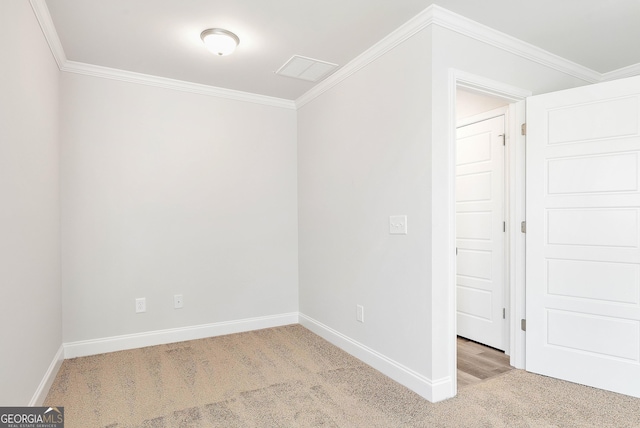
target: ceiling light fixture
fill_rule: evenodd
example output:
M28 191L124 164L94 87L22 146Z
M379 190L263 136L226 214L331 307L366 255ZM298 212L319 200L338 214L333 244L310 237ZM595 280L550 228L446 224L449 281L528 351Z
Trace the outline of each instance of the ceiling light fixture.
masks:
M231 54L235 49L239 43L239 39L238 36L231 32L224 29L214 28L205 30L200 34L201 38L208 50L217 55L222 56Z

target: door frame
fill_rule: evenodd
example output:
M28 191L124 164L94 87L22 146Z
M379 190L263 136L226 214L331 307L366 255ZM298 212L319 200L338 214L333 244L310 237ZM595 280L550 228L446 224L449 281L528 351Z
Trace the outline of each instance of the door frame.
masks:
M507 279L509 294L509 344L510 364L517 368L525 368L525 336L520 327L520 320L525 318L525 239L520 230L520 222L525 220L525 137L521 135L520 124L525 123L525 98L532 95L531 91L456 69L450 69L448 90L449 106L448 141L449 158L448 173L448 200L451 226L448 231L448 240L451 248L455 248L456 237L455 222L455 192L456 156L455 147L457 122L456 107L456 90L461 88L505 99L509 104L508 109L507 140L505 158L507 162L507 176L505 182L507 189L507 233L508 248L504 249L508 256L508 273ZM453 384L453 394L457 393L457 348L456 333L457 329L456 310L457 306L456 289L456 261L455 252L451 252L449 266L453 267L448 273L448 282L450 295L448 312L449 324L453 330L447 337L450 359L449 364L451 376L456 380Z

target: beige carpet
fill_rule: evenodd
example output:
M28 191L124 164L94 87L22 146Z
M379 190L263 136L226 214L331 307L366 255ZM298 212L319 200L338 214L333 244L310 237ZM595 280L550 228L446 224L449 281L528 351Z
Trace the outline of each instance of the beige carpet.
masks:
M65 407L65 427L146 427L150 428L205 427L524 427L640 427L640 399L633 398L514 370L479 384L462 388L457 397L440 403L432 404L298 325L277 328L67 360L63 363L44 405Z

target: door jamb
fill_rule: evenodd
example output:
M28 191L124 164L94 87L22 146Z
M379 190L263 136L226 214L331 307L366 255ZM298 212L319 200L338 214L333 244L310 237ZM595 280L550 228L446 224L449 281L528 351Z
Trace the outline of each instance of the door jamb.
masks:
M449 211L453 216L450 220L452 226L448 231L451 248L455 248L455 179L456 167L455 163L456 119L456 92L458 88L463 88L508 100L510 117L508 135L511 137L507 141L509 199L507 224L509 233L509 264L510 304L511 308L509 320L511 365L517 368L525 368L525 341L524 332L520 330L519 320L524 319L525 297L525 283L524 234L520 233L520 222L524 221L525 161L525 149L524 138L519 131L519 124L524 123L525 115L525 98L532 95L531 91L455 69L449 69L449 120L448 129L449 163L448 167L449 183ZM456 379L457 366L456 321L456 309L457 305L455 289L456 267L455 254L452 254L450 266L454 266L449 273L449 290L451 297L449 301L449 324L454 332L448 337L451 360L449 362L451 376ZM457 380L453 384L455 396L457 392Z

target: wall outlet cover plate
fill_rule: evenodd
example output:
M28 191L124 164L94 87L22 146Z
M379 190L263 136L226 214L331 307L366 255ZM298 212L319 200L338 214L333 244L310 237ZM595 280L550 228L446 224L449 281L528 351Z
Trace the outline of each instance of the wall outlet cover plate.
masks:
M389 234L398 234L407 235L407 215L393 215L389 217Z

